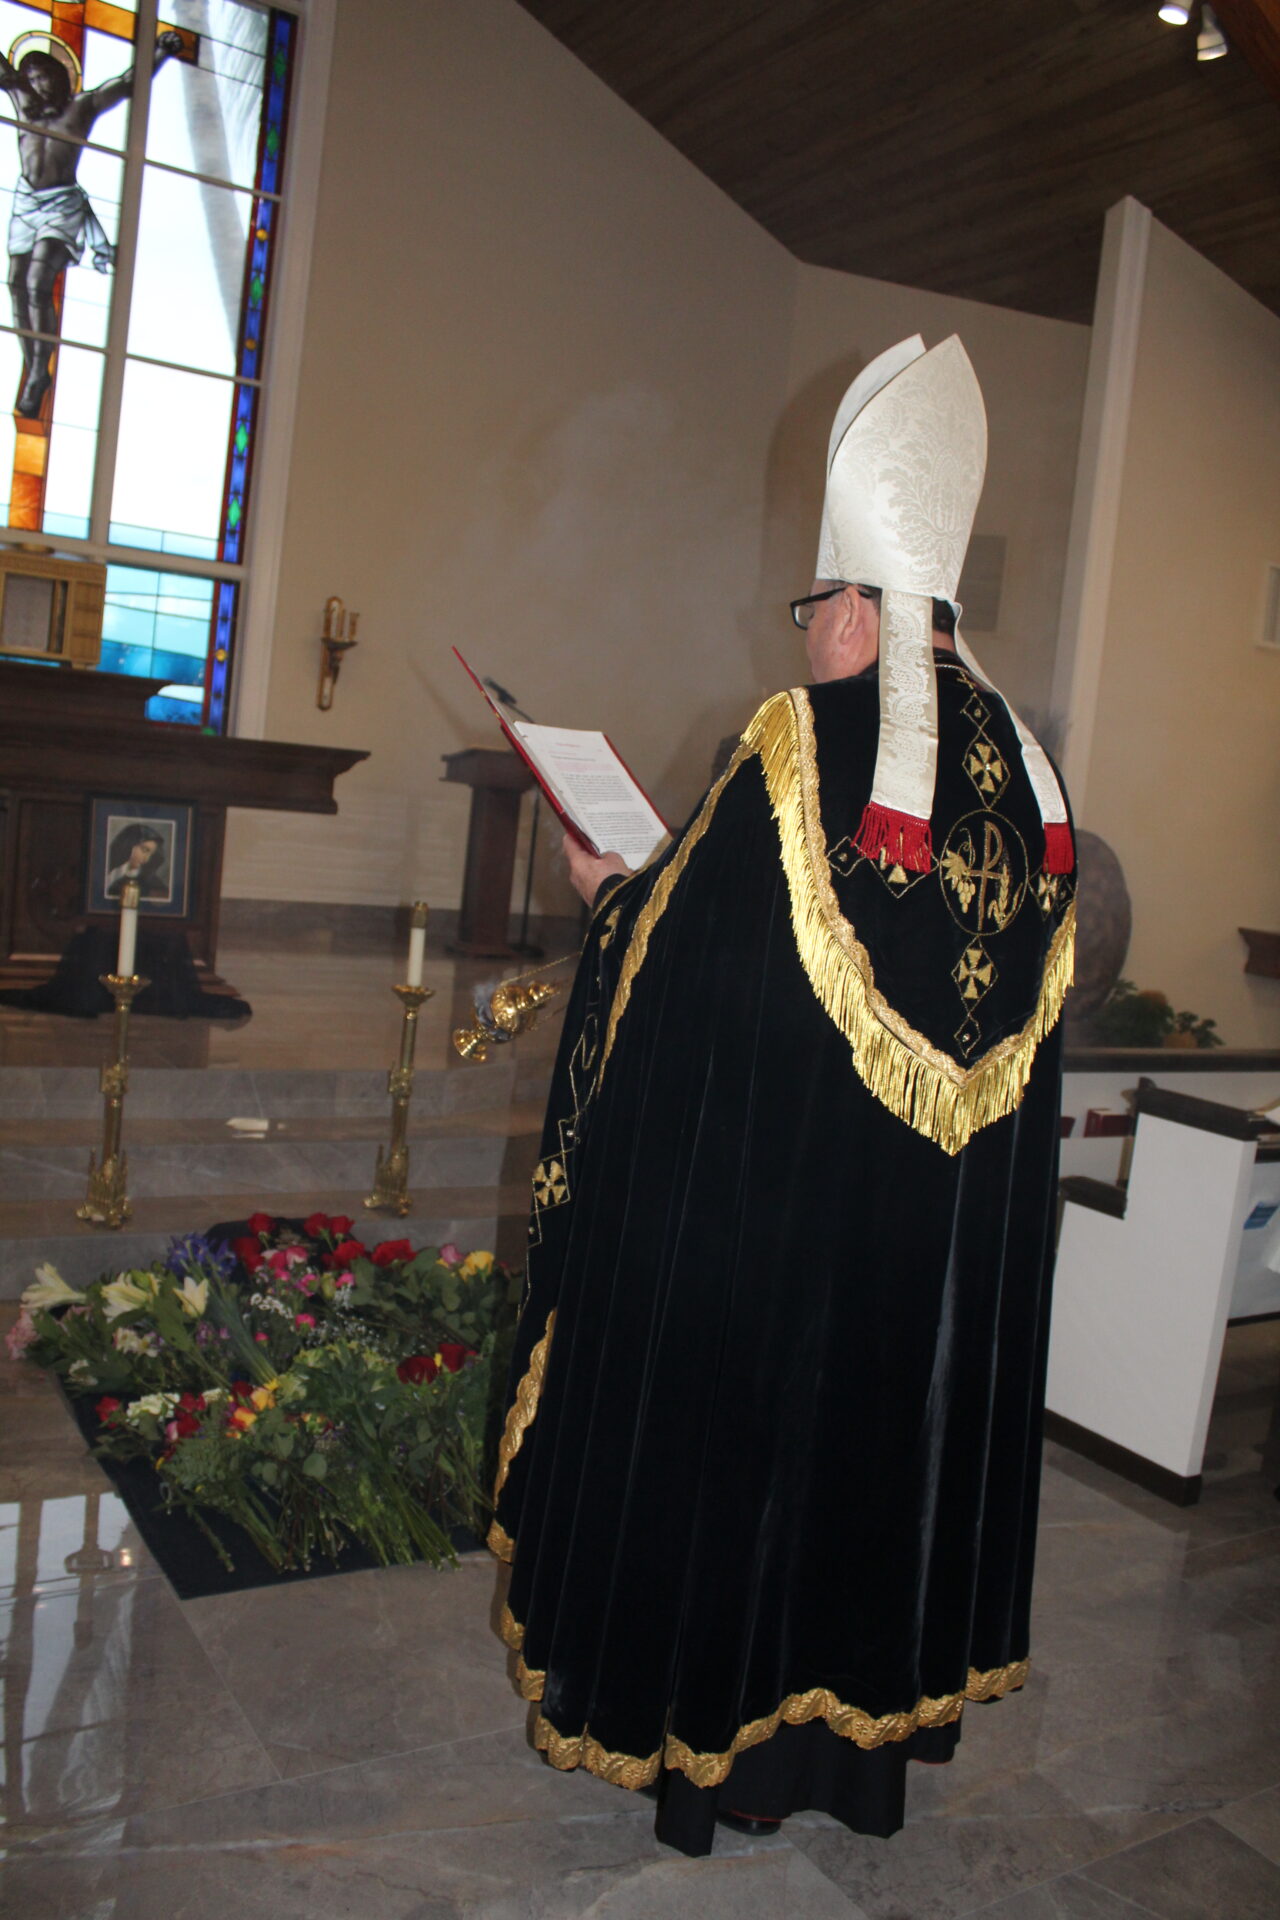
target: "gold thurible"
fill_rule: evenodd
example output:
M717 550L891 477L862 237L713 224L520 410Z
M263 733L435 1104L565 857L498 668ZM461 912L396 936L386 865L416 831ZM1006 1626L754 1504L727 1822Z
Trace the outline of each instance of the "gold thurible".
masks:
M462 1058L482 1062L487 1060L490 1047L513 1040L534 1027L539 1011L563 989L563 984L532 979L526 986L517 979L501 983L490 996L487 1014L478 1010L477 1022L469 1027L459 1027L451 1034L454 1048Z
M127 1190L127 1157L122 1148L123 1111L128 1085L128 1029L132 1002L149 981L136 973L125 975L113 972L99 977L112 996L115 1004L113 1058L101 1068L100 1087L103 1097L103 1135L100 1159L91 1149L85 1201L76 1209L76 1217L85 1222L118 1230L132 1212ZM137 910L139 889L132 880L124 886L123 904Z
M389 1072L388 1089L391 1100L391 1138L389 1148L378 1148L373 1189L363 1202L365 1209L407 1215L410 1209L409 1182L408 1123L413 1083L417 1022L420 1009L435 990L416 984L396 984L392 990L401 1001L403 1009L399 1061ZM416 902L411 913L411 960L416 948L421 953L421 932L417 941L413 939L414 930L424 930L428 919L426 902Z

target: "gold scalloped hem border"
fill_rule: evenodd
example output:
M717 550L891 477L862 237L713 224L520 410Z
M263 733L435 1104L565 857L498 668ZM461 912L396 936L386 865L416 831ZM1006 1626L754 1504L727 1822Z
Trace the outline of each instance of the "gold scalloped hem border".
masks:
M950 1724L961 1716L965 1703L994 1700L1025 1685L1030 1661L1024 1660L988 1671L970 1670L965 1690L936 1698L924 1696L912 1710L875 1718L840 1701L829 1689L817 1688L788 1697L774 1713L744 1726L724 1753L697 1753L677 1737L669 1736L662 1748L643 1758L607 1750L586 1729L578 1736L564 1736L541 1714L535 1723L534 1744L558 1770L567 1771L581 1767L614 1785L636 1790L652 1784L664 1768L681 1770L696 1787L718 1786L729 1776L735 1755L774 1736L783 1724L801 1725L820 1718L838 1735L866 1751L910 1737L917 1730ZM524 1671L531 1682L543 1683L545 1675ZM540 1698L540 1692L526 1693L525 1698Z
M486 1539L488 1550L505 1563L509 1564L514 1560L515 1543L496 1519L492 1523Z
M495 1506L508 1477L513 1459L522 1445L525 1432L535 1416L542 1389L545 1371L556 1315L553 1308L548 1317L543 1335L531 1352L529 1366L521 1380L507 1414L498 1456L498 1465L492 1497ZM510 1538L503 1529L497 1528L501 1538L510 1544Z
M1021 1032L994 1046L968 1069L934 1046L897 1014L876 988L870 956L839 909L826 860L821 827L817 761L811 709L804 688L773 696L755 714L742 739L759 755L779 836L782 864L788 885L793 932L802 966L821 1005L849 1043L858 1076L876 1099L898 1118L954 1156L977 1131L1014 1111L1022 1100L1040 1042L1056 1025L1073 976L1075 911L1073 900L1055 933L1045 961L1037 1005Z

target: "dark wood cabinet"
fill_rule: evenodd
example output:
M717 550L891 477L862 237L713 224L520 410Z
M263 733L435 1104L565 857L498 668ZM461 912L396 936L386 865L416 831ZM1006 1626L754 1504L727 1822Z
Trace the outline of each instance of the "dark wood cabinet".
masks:
M218 737L145 719L145 703L164 683L132 677L0 660L0 985L31 985L48 977L74 932L115 918L86 910L91 798L112 795L188 803L194 808L189 913L184 919L149 919L148 925L184 939L197 965L208 977L216 974L218 915L227 806L334 814L334 779L368 755L360 750Z

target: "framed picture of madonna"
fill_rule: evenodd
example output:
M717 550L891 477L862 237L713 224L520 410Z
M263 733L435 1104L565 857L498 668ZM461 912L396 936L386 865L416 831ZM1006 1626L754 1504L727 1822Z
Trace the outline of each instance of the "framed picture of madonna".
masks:
M125 882L136 880L140 891L140 911L144 916L183 919L190 915L194 808L190 803L93 796L90 802L86 909L92 913L111 913L117 909Z

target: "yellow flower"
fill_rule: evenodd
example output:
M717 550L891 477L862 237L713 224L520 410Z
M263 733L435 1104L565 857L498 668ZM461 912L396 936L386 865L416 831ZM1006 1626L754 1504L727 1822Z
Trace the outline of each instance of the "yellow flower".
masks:
M494 1265L494 1256L492 1252L478 1251L469 1254L458 1269L463 1278L483 1277L488 1274Z
M250 1397L252 1406L260 1413L275 1405L275 1394L270 1387L260 1387L253 1390Z

